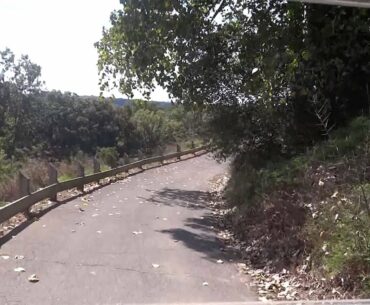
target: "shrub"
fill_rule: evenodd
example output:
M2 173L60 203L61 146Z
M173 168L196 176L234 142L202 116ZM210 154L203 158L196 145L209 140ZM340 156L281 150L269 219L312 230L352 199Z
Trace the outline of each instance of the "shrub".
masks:
M11 161L6 159L5 154L3 150L0 150L0 182L8 177L8 176L12 171L12 166Z
M97 154L98 158L104 163L112 168L116 167L119 159L119 155L117 149L114 147L102 147L104 148L99 148Z

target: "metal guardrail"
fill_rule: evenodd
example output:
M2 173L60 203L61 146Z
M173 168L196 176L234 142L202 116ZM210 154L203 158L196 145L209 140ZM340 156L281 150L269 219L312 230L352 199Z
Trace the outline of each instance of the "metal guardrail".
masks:
M189 150L172 153L165 155L148 158L115 168L101 172L95 173L90 175L84 176L61 182L57 182L12 202L0 208L0 224L5 221L16 215L16 214L28 211L31 206L47 198L56 198L56 193L75 188L83 188L84 185L101 180L105 178L114 176L121 173L129 171L130 169L139 168L145 165L168 160L191 154L195 154L198 152L206 150L207 146L200 146L202 147L194 148Z

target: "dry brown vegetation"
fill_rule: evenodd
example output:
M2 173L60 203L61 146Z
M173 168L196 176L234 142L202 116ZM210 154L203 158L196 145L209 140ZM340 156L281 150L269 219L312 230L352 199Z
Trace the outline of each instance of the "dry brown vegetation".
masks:
M370 120L361 117L355 120L348 129L339 130L327 141L316 146L305 154L267 166L257 172L245 172L234 168L226 189L226 198L233 208L226 213L226 220L233 232L234 239L243 245L243 256L250 268L249 272L255 277L261 297L269 299L312 299L335 298L366 297L370 295L370 154Z

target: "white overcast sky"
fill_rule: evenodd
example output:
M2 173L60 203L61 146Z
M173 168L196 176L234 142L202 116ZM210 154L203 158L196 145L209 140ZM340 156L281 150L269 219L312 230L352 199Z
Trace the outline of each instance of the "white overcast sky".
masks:
M18 56L22 54L28 54L31 60L42 67L42 77L46 84L46 88L74 92L80 95L99 95L97 63L97 52L93 45L102 36L102 26L109 26L110 13L121 6L118 0L0 0L0 50L8 47ZM168 96L164 90L158 88L152 95L152 100L168 100ZM113 92L118 96L117 92ZM140 97L139 93L136 97Z

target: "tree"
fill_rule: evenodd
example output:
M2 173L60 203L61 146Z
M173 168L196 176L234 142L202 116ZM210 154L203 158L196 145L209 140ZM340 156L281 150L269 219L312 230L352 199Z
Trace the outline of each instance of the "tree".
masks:
M341 8L281 1L246 0L242 1L220 0L184 1L123 1L123 8L111 14L111 28L104 29L103 38L97 44L102 89L112 85L120 88L123 93L132 94L133 90L140 89L148 95L157 83L167 89L173 99L188 105L196 104L206 109L214 118L214 122L223 123L230 121L231 132L225 128L217 128L212 132L215 143L220 144L226 154L244 152L269 151L272 145L279 154L291 153L320 138L323 131L321 127L345 123L350 117L368 109L369 63L369 11L355 8ZM356 90L356 102L349 98ZM325 108L327 113L319 113Z
M0 107L2 111L2 115L0 125L1 129L0 134L1 141L7 156L11 156L15 154L20 143L24 144L29 143L32 138L32 127L28 119L28 115L33 94L37 93L41 89L42 83L40 79L41 75L41 67L34 63L24 54L20 59L16 60L14 54L8 49L5 50L0 52Z

